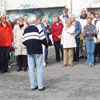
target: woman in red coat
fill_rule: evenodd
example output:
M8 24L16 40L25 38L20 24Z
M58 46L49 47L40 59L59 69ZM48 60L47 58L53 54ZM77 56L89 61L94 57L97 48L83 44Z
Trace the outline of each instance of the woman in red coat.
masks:
M12 27L10 23L7 23L6 18L6 16L4 15L2 16L1 17L0 30L0 69L1 73L9 72L8 71L8 55L10 47L12 44L13 40L13 36Z
M62 57L63 60L63 49L60 42L61 38L62 31L63 29L63 25L59 20L59 16L57 15L55 16L54 17L54 22L51 26L51 31L53 36L53 40L55 48L56 56L56 61L59 62L60 60L60 51L61 49Z

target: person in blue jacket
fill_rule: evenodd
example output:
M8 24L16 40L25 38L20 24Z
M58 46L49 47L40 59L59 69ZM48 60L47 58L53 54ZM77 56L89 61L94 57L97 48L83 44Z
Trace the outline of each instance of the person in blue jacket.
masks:
M72 23L75 27L75 37L77 46L74 50L74 61L77 61L78 63L79 59L79 52L80 40L81 26L80 22L75 20L75 16L71 15L70 18L72 22Z
M45 26L42 22L42 18L38 17L37 19L37 23L36 23L38 27L41 27L44 32L45 37L48 44L48 39L46 27ZM46 67L46 63L45 56L47 56L46 53L47 55L47 50L45 52L45 49L47 49L46 47L42 46L43 48L43 52L44 60L43 58L44 61L43 66Z

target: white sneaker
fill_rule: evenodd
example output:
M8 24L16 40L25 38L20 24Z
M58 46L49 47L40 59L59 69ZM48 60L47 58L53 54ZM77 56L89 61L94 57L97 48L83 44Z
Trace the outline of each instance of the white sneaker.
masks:
M46 67L46 63L44 63L43 66Z

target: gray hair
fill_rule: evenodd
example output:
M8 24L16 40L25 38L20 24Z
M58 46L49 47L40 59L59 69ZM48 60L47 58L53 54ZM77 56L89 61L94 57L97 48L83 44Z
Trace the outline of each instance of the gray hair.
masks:
M37 19L36 15L30 15L28 18L28 23L30 24L34 24Z
M19 17L18 20L21 19L24 21L24 18L23 17Z
M45 21L47 18L49 21L48 16L45 16L42 20L42 22L46 22Z

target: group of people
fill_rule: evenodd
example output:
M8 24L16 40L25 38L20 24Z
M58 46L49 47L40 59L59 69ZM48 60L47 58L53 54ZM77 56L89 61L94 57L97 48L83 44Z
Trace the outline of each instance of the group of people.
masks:
M64 9L63 13L61 16L55 15L54 17L54 21L55 22L50 25L49 24L49 20L47 16L46 15L43 19L34 15L27 16L24 18L20 17L12 22L11 22L7 16L3 15L1 16L0 21L0 69L1 73L4 73L9 72L9 67L8 69L9 63L9 59L12 59L14 55L15 56L18 67L18 72L23 70L26 71L29 69L29 76L31 88L32 90L36 90L38 88L40 91L45 89L43 75L43 65L45 68L47 63L48 65L48 47L53 45L54 43L55 51L56 61L59 62L63 59L63 63L62 67L66 67L68 65L71 67L75 66L74 65L73 61L79 62L80 57L81 58L87 58L88 65L92 67L93 67L97 57L98 57L100 61L100 15L99 13L91 12L88 16L85 9L84 8L81 10L81 14L77 21L74 15L69 16L68 13L68 9ZM35 78L35 67L37 67L37 80L38 86L37 86ZM11 53L13 52L15 53L9 56L9 53ZM51 40L50 35L52 35L53 41Z
M87 59L88 65L91 67L93 67L96 60L98 58L100 62L100 14L97 12L92 12L89 14L86 13L86 9L84 7L81 11L81 14L77 20L76 19L74 15L68 16L68 9L66 9L63 11L63 15L59 17L58 15L54 16L54 22L51 26L51 31L53 38L56 54L56 61L59 62L61 60L63 60L63 67L66 67L68 65L72 67L74 66L73 63L74 61L79 62L79 59L83 58ZM62 55L60 58L60 50Z

